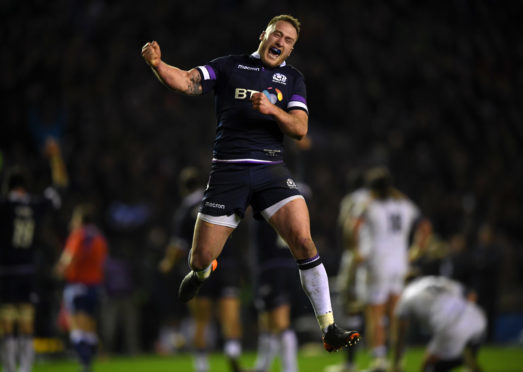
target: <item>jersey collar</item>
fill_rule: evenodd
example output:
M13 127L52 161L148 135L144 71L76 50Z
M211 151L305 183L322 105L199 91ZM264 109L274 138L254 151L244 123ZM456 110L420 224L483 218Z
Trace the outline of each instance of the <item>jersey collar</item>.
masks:
M256 59L262 60L261 59L260 55L258 51L256 51L252 53L251 56L252 57ZM284 67L286 65L286 61L282 61L284 62L277 67Z

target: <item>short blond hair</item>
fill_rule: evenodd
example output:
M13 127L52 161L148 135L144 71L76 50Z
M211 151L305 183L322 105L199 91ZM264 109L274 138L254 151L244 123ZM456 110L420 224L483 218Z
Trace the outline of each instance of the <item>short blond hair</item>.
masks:
M270 20L267 26L267 28L273 24L274 24L279 21L284 21L289 23L296 29L297 35L297 39L299 36L301 24L300 21L296 18L290 15L286 14L282 14L274 17Z

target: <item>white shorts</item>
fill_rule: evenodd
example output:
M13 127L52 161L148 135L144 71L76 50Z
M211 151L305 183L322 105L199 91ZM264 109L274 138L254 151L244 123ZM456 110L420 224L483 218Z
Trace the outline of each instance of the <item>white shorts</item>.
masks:
M433 336L428 346L428 350L431 354L436 355L442 359L446 360L455 358L461 356L466 345L470 342L480 342L484 334L486 327L486 318L482 310L475 303L468 303L460 317L453 323L436 332Z
M373 305L385 304L390 295L400 295L404 287L404 279L405 273L401 272L394 272L390 273L382 272L377 272L374 270L367 269L364 290L365 303Z

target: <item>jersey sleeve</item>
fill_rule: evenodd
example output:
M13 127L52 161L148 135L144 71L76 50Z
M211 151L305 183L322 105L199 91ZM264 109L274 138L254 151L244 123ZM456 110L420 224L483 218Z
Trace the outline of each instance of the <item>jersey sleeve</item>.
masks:
M218 79L223 75L223 69L227 59L227 57L220 57L215 59L204 65L198 66L196 68L200 74L202 79L202 94L206 93L213 89L217 83Z
M295 81L294 90L290 99L287 106L287 111L296 110L302 110L309 114L308 108L306 100L306 87L304 78L302 74L298 72L298 76Z
M344 196L340 204L340 208L338 216L338 224L339 226L343 226L347 218L351 217L352 215L351 213L353 209L354 203L353 198L351 194Z
M370 200L363 200L357 203L354 203L351 216L352 217L356 219L366 219L368 214L368 211L370 207Z

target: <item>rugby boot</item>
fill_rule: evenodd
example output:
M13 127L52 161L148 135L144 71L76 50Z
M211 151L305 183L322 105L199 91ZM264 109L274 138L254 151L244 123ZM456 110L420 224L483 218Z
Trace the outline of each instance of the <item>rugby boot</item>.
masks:
M336 351L344 347L352 346L358 343L360 339L360 334L356 331L347 331L342 329L334 323L327 328L327 330L322 337L325 350L329 352Z
M179 299L183 302L187 302L196 296L205 279L200 279L192 269L183 279L180 285L179 290ZM215 270L217 266L217 260L213 260L211 268L211 272Z

